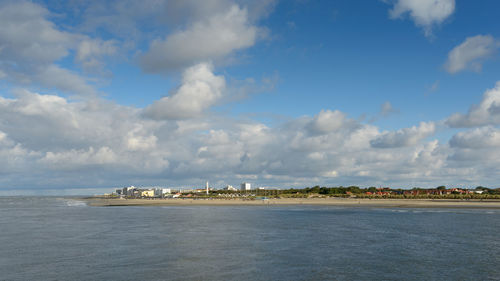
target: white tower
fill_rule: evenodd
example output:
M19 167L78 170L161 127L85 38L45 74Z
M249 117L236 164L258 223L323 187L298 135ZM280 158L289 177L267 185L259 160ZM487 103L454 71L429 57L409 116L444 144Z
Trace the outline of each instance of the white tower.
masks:
M206 193L208 196L209 192L209 183L207 180L206 185Z

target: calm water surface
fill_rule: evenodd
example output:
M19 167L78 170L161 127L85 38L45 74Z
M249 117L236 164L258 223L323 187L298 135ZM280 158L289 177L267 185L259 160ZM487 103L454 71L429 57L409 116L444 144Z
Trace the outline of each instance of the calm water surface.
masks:
M0 197L0 280L500 280L500 210L408 209L343 208L318 206L267 206L113 207L90 207L77 200L60 198Z

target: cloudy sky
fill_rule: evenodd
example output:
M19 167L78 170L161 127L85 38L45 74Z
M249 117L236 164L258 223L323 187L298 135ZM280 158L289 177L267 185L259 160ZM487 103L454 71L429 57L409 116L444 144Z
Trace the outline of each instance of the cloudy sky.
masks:
M38 192L46 189L79 192L131 185L180 187L201 186L207 179L216 187L248 181L256 186L289 187L353 185L403 187L449 185L498 187L500 180L500 5L499 1L431 0L330 1L310 0L212 0L74 1L49 0L45 1L0 1L0 194Z

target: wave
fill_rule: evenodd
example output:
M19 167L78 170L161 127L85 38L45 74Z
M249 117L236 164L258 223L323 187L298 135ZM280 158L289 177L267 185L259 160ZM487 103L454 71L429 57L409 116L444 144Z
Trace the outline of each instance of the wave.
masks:
M71 199L65 201L66 206L73 207L83 207L87 206L86 202L82 201L75 200Z

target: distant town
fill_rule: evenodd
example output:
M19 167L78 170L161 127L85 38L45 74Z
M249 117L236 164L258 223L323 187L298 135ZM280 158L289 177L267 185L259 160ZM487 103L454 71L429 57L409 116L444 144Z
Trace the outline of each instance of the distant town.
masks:
M264 187L252 188L252 184L247 182L242 183L238 188L228 185L223 188L218 189L210 187L207 181L203 187L188 189L177 189L161 187L137 187L133 186L118 188L111 194L105 194L104 197L127 199L157 199L180 198L244 198L253 199L257 197L264 198L317 198L332 197L355 198L412 199L432 199L436 198L453 199L500 199L500 188L491 188L480 186L473 188L463 188L439 186L435 188L417 188L407 189L384 187L371 187L363 188L356 186L323 187L317 186L298 189L293 188L283 189Z

